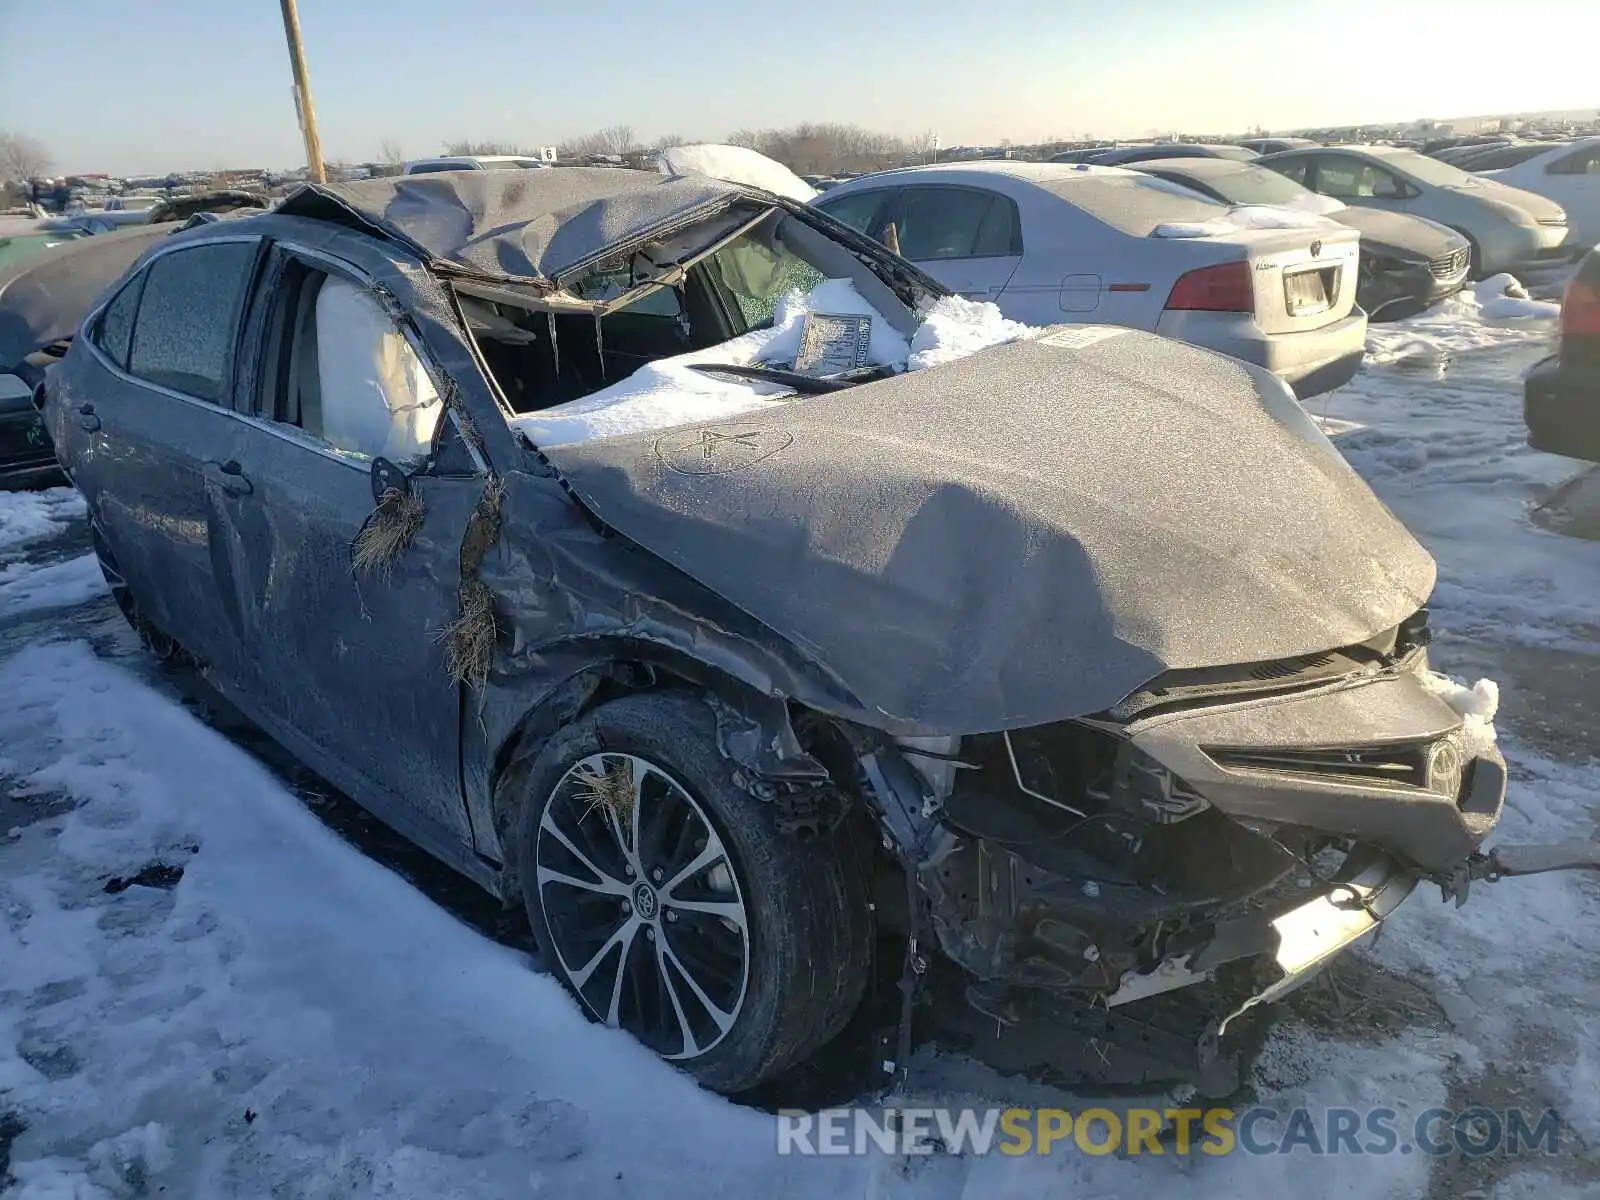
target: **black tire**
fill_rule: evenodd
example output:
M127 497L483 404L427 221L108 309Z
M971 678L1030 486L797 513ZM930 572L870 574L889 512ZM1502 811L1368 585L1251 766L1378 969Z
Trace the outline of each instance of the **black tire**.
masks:
M717 748L715 713L700 695L686 690L631 695L599 706L556 733L535 759L521 787L517 823L517 863L530 924L545 962L593 1019L624 1028L715 1090L729 1094L748 1089L809 1056L843 1028L859 1002L870 970L872 929L863 880L846 833L810 840L776 832L771 805L753 798L733 783L733 765ZM636 780L632 812L641 814L627 831L594 806L596 765L607 779ZM719 908L743 905L737 920L674 907L701 902L674 893L677 872L710 854L710 865L678 886L698 891L722 878ZM716 990L715 1005L729 1004L731 975L699 970L704 962L722 968L737 957L743 947L743 974L735 1004L719 1010L698 1002ZM707 821L720 846L694 832L696 820ZM615 884L635 890L594 895ZM580 841L588 862L569 853ZM617 925L610 938L600 938L610 921Z
M98 563L114 601L125 619L151 653L163 663L186 659L185 653L175 640L150 621L138 603L124 577L117 559L98 521L91 515L90 522L91 542Z

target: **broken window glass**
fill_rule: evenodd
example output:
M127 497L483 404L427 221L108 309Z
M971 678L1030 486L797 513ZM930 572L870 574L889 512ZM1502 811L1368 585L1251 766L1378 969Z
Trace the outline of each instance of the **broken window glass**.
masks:
M226 398L237 320L258 245L252 241L207 244L162 255L149 265L131 341L128 370L136 377L218 404Z
M808 292L826 279L822 272L803 259L781 247L768 246L752 235L744 235L716 252L710 259L711 268L734 299L749 329L763 328L772 324L778 299L792 291Z

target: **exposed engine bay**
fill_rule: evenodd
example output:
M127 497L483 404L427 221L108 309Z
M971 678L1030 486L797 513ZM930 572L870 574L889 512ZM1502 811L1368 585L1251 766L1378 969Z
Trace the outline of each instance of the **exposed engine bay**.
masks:
M1488 723L1442 704L1426 662L1426 610L1368 643L1298 660L1207 673L1175 672L1132 695L1113 712L1033 728L950 738L903 738L871 748L861 759L870 793L916 892L906 916L913 940L920 930L967 976L966 1003L995 1033L1028 1021L1077 1029L1101 1048L1091 1075L1101 1082L1142 1083L1161 1078L1164 1068L1218 1096L1238 1085L1238 1065L1224 1036L1243 1014L1304 984L1341 953L1368 935L1425 879L1461 900L1472 879L1511 873L1477 850L1499 816L1506 776ZM1382 741L1345 740L1329 713L1353 700L1388 716ZM1259 731L1255 745L1209 742L1208 733L1249 726ZM1155 1008L1183 988L1186 1027L1171 1029L1170 1010ZM1594 864L1593 848L1537 869ZM1290 745L1301 729L1320 729L1331 742ZM1209 764L1181 775L1172 762Z

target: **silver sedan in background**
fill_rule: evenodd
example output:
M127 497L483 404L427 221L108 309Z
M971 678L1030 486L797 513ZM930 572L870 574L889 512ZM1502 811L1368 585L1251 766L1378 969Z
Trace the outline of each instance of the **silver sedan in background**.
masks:
M1542 196L1472 174L1410 150L1381 146L1332 146L1263 156L1258 162L1318 193L1354 206L1416 215L1457 230L1471 242L1472 278L1551 265L1569 258L1567 215L1560 205Z
M1038 325L1073 323L1130 326L1186 341L1265 367L1305 398L1342 385L1360 368L1366 329L1366 314L1355 305L1359 240L1356 232L1313 214L1261 207L1233 207L1138 171L1095 165L981 161L902 169L858 178L813 201L814 206L869 237L884 241L940 282L969 299L994 302L1010 319Z

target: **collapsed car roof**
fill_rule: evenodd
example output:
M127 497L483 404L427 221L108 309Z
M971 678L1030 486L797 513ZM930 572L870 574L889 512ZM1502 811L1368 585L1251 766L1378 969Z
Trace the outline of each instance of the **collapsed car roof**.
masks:
M303 186L285 200L278 210L286 215L353 223L405 245L438 272L552 286L559 277L648 233L698 221L742 198L759 196L749 188L701 177L663 178L659 173L610 168L573 168L535 171L463 171Z

